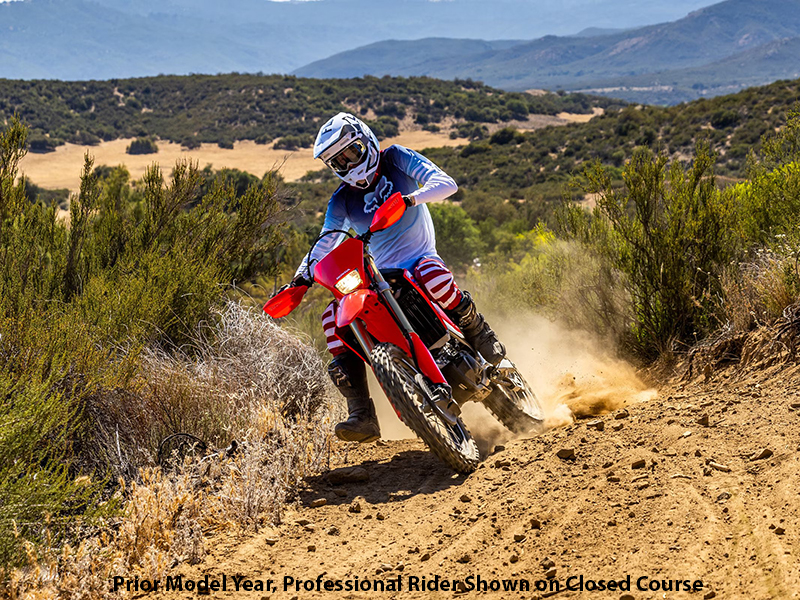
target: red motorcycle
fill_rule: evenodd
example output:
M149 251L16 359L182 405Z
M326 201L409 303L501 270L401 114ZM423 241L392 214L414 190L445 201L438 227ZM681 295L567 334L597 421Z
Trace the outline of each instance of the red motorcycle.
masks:
M316 263L311 277L310 260L308 279L319 283L332 292L338 303L336 322L338 328L350 330L339 338L369 365L400 419L421 438L438 457L457 471L467 473L476 469L480 459L477 445L460 417L462 404L472 401L482 402L506 428L518 433L542 429L544 416L539 401L513 363L506 358L494 367L471 347L459 329L436 303L432 302L407 270L397 269L379 270L369 252L369 243L372 235L395 224L404 214L406 206L400 194L396 193L377 209L368 232L358 236L342 231L329 231L318 238L310 250L326 235L344 233L348 238ZM265 304L264 311L274 318L284 317L298 307L308 287L296 285L279 293Z

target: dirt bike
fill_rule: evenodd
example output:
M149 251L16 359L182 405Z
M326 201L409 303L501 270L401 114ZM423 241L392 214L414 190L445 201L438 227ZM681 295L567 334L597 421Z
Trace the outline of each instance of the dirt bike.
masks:
M400 419L423 440L435 455L457 471L467 473L476 469L480 459L477 445L460 417L462 404L472 401L482 402L507 429L520 433L541 429L544 417L540 403L521 374L507 357L494 367L471 347L458 327L437 304L431 301L409 271L401 269L378 269L369 251L370 239L374 234L395 224L404 214L406 205L401 195L396 192L377 209L368 231L358 236L339 230L326 232L316 240L309 253L326 235L345 234L348 238L316 263L312 273L310 260L307 279L319 283L333 293L338 303L336 326L346 331L339 339L369 365ZM265 312L274 318L285 317L299 305L308 287L301 284L281 291L264 305Z

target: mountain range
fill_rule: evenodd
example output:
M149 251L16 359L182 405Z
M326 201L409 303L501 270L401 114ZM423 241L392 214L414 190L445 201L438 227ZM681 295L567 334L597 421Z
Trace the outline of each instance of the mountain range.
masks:
M0 3L0 77L20 79L43 78L69 80L106 79L163 74L239 72L288 73L307 64L353 48L388 39L408 40L429 37L463 39L528 40L548 34L567 35L586 28L628 28L679 17L714 0L674 0L666 4L639 0L564 0L559 3L545 3L538 0L331 0L275 2L264 0L91 0L26 0ZM506 50L511 43L476 42L473 52Z
M694 98L732 92L747 86L800 76L800 63L797 59L800 42L800 0L728 0L696 11L676 21L617 32L571 36L549 36L504 47L496 41L489 49L483 41L458 40L459 55L453 54L454 40L385 41L341 53L296 70L294 74L311 77L352 77L366 74L423 75L446 79L469 77L503 89L520 90L535 88L575 90L589 90L635 101L674 103Z

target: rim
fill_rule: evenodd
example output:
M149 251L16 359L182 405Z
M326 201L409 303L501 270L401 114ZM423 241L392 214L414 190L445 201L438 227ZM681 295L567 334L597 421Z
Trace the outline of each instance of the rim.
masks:
M515 402L516 405L528 416L539 421L544 421L544 412L538 400L526 382L515 368L497 379L498 386L508 398Z

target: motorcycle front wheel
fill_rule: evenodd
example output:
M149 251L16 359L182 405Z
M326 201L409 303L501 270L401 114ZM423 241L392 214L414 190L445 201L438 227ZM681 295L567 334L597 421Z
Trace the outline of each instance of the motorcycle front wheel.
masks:
M403 422L420 437L437 457L455 470L462 473L471 473L477 468L480 459L477 445L462 420L458 418L455 424L450 423L429 405L415 378L418 372L410 357L398 347L387 343L382 343L375 346L371 358L376 378Z

